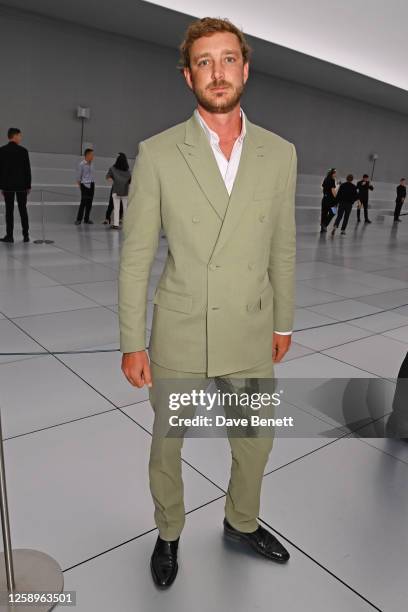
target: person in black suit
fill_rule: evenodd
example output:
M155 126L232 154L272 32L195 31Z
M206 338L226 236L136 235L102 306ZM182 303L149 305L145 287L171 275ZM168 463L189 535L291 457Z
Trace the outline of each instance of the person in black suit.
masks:
M346 176L346 182L341 184L338 190L336 198L338 205L338 212L331 235L334 235L344 215L344 217L341 229L341 234L345 236L346 232L345 232L352 207L354 203L358 198L358 193L356 185L352 182L354 178L352 174Z
M400 217L401 209L405 199L406 195L406 179L402 178L399 184L396 189L397 195L395 203L394 216L394 222L399 222L401 221Z
M8 144L0 147L0 188L4 197L6 212L6 234L0 241L14 243L13 233L14 227L14 201L16 196L21 220L22 230L24 242L29 242L29 225L27 209L27 196L31 189L31 169L28 151L20 145L22 138L21 130L17 128L10 128L8 131Z
M369 179L368 174L364 174L362 180L358 181L357 186L358 194L358 198L364 210L365 223L372 223L368 217L368 211L369 189L371 192L374 188ZM360 207L357 210L357 222L361 221L360 214L361 216Z

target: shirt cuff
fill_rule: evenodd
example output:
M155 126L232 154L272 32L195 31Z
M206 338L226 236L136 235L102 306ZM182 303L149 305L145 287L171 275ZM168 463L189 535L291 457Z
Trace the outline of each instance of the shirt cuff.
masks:
M274 333L281 335L291 335L293 332L293 330L284 332L278 331L275 330Z

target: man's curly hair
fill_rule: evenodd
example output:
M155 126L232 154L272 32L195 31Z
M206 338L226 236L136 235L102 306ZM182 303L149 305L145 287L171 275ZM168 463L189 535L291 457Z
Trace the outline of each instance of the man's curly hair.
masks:
M198 39L204 36L210 36L215 33L220 32L227 32L235 34L239 41L242 53L244 63L248 62L251 54L252 49L248 44L242 31L227 19L206 17L192 22L186 31L184 39L179 48L180 54L179 69L190 68L190 52L192 44Z

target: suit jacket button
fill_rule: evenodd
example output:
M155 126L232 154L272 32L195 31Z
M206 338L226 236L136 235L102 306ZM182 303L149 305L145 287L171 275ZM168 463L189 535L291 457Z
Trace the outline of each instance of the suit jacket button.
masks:
M214 271L216 269L216 265L214 263L210 263L209 265L209 269L212 271Z
M259 215L259 220L260 222L264 222L266 217L264 214L260 214L262 215Z
M254 268L254 264L252 263L248 263L248 268L249 270L253 270Z
M195 216L192 217L192 222L195 223L199 223L200 221L199 217Z

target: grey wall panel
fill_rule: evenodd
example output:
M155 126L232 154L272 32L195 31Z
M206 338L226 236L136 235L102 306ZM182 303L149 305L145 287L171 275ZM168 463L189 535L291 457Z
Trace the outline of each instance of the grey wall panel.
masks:
M38 17L0 12L0 71L2 82L0 90L0 133L4 134L9 125L16 125L24 131L26 144L31 151L77 154L79 149L80 124L74 114L78 104L90 106L92 115L85 129L85 140L93 143L98 155L110 157L122 149L132 158L140 140L188 117L194 106L194 100L176 69L178 57L176 50L71 24ZM305 174L321 175L330 164L338 167L342 176L351 171L357 174L370 170L369 155L375 151L380 155L375 178L384 181L397 182L401 175L408 174L408 122L406 116L361 102L253 71L242 103L250 119L294 142L298 149L299 171Z
M253 75L248 84L245 102L253 120L287 138L296 144L299 158L299 171L305 174L319 174L331 166L337 167L342 178L349 172L359 175L364 172L371 173L370 155L375 152L380 156L376 164L375 179L393 182L399 180L404 174L408 174L408 121L406 116L351 99L334 95L324 91L277 79L258 73Z

